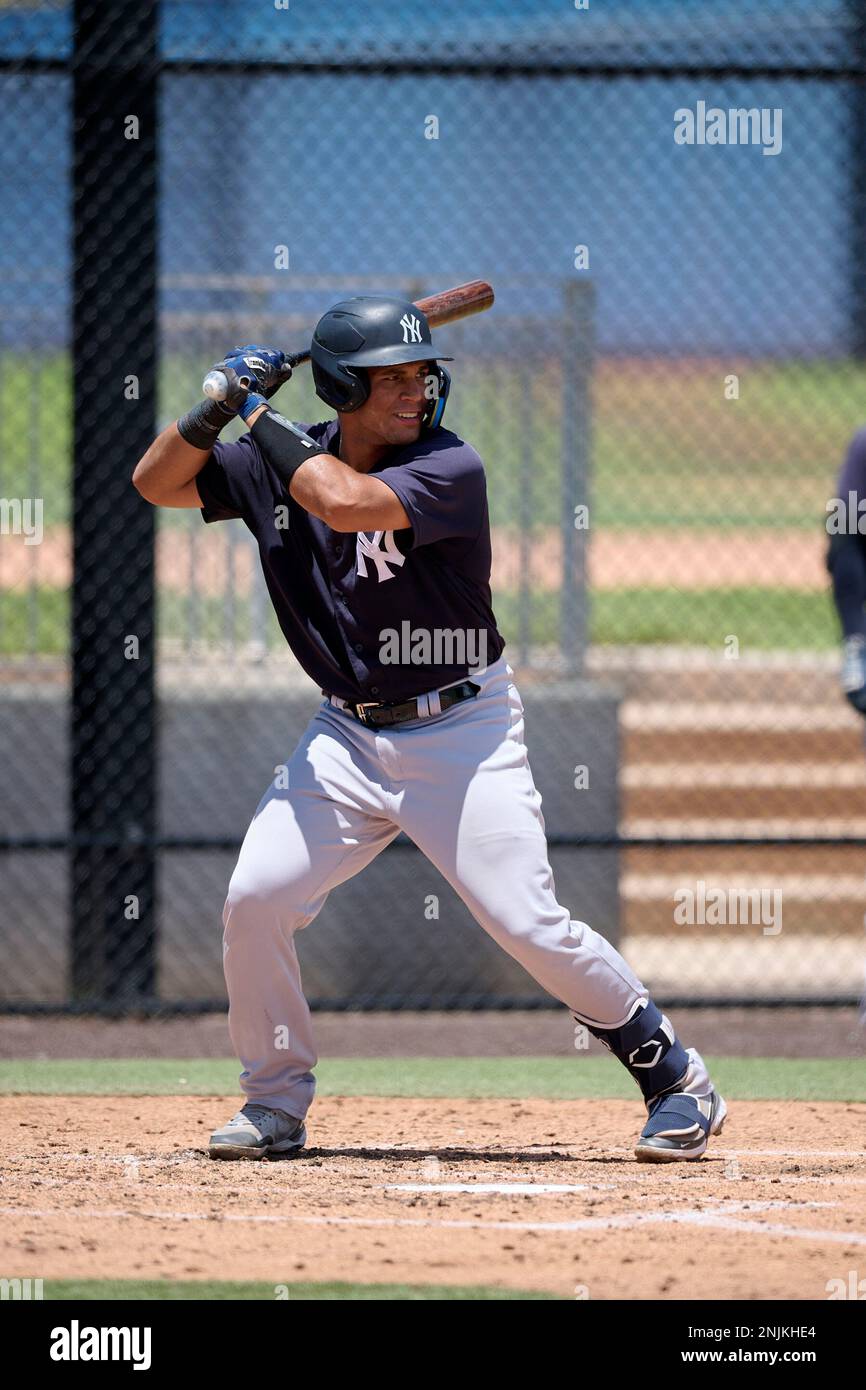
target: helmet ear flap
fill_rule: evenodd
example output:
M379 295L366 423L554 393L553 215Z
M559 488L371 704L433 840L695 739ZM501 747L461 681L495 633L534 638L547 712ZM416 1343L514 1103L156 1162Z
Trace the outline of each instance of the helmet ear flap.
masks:
M437 362L430 376L435 375L437 382L437 387L423 420L423 428L428 429L435 429L440 425L451 386L451 377L447 370Z
M317 395L331 407L344 413L350 413L358 409L369 397L369 376L363 368L351 368L336 360L329 362L327 370L318 363L314 356L311 363L313 377Z

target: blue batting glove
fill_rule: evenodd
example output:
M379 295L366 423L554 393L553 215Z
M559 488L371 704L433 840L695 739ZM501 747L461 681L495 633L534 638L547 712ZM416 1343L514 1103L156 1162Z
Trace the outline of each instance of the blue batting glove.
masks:
M235 371L240 380L250 379L249 389L260 394L267 400L292 376L292 368L288 365L286 353L280 350L250 344L231 349L219 369L223 370L227 367Z

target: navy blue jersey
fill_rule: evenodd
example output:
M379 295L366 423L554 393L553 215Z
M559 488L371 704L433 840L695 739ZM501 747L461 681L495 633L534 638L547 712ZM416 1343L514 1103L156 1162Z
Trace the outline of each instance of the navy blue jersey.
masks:
M266 584L282 631L299 664L324 692L354 701L396 701L448 684L498 659L504 646L492 612L490 586L491 548L484 468L476 451L449 430L439 429L388 455L370 471L396 493L412 525L396 532L337 533L292 500L249 433L235 443L217 443L196 479L205 522L241 517L257 541ZM299 427L332 452L339 425L337 420Z
M862 541L866 538L866 429L861 429L851 438L837 482L837 496L843 504L848 533L860 535Z
M866 429L860 429L850 441L838 479L836 496L828 502L827 526L830 533L827 564L832 576L833 594L844 637L866 636L866 492Z

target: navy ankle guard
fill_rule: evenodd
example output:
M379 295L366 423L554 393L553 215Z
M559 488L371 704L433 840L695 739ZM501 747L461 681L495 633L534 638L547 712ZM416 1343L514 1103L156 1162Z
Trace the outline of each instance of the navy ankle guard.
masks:
M688 1055L676 1036L673 1027L651 1000L644 1005L639 1003L624 1026L614 1029L604 1029L586 1024L588 1030L617 1056L640 1086L644 1098L648 1101L676 1085L684 1076L690 1064Z

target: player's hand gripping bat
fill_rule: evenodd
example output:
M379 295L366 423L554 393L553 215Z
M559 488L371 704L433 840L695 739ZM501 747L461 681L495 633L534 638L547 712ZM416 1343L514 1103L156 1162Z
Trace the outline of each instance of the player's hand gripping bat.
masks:
M415 301L415 306L425 314L431 327L447 324L489 309L494 301L494 293L490 284L482 280L476 280ZM229 380L225 373L215 368L204 378L203 393L214 401L224 401L229 391ZM310 350L292 354L283 354L284 360L266 394L270 395L290 377L294 368L310 359ZM253 378L242 371L236 384L247 387L256 386ZM252 348L236 350L250 355Z

